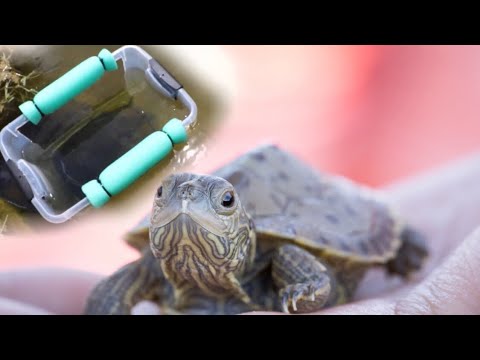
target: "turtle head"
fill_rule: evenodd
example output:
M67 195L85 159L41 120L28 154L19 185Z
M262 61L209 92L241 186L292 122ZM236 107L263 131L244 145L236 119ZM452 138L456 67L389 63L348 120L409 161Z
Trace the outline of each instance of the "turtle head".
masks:
M255 254L256 240L252 221L244 209L234 188L229 182L219 177L186 173L169 175L159 187L155 196L150 229L150 243L152 251L159 260L166 277L175 287L194 286L211 295L230 294L241 290L238 280L253 262Z

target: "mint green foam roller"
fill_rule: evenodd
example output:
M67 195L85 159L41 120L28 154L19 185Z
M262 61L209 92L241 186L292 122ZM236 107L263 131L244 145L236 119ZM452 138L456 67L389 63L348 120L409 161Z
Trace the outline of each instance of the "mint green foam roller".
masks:
M172 143L167 134L161 131L157 131L147 137L132 149L106 168L100 175L99 179L104 188L112 195L116 195L123 191L151 168L157 164L161 160L167 156L172 149Z
M91 205L96 208L100 208L110 200L110 196L109 195L102 186L97 180L92 180L81 187L82 191L86 196Z
M26 102L19 107L22 112L33 124L38 124L43 115L47 115L52 113L59 109L71 100L90 87L102 77L106 71L116 70L118 68L113 56L108 50L104 49L98 55L91 57L79 64L61 77L43 89L34 97L33 101Z

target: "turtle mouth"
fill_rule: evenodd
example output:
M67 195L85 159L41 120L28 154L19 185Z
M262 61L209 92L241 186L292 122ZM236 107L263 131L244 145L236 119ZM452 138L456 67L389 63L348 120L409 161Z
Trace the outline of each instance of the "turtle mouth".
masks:
M196 262L212 266L216 268L225 266L225 262L230 260L233 248L232 243L229 239L224 236L216 234L207 229L194 220L190 215L182 212L170 222L152 229L151 234L151 247L157 257L163 260L168 260L173 257L194 257Z

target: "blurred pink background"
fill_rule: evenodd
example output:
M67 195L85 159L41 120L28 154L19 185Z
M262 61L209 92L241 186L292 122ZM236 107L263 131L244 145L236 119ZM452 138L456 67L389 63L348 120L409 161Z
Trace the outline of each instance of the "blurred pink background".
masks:
M221 127L212 135L208 155L193 171L207 172L260 143L273 142L294 153L316 168L341 174L371 186L381 186L439 165L480 149L480 47L476 46L224 46L223 49L232 65L237 80L235 97ZM137 256L136 252L128 248L121 240L121 236L145 214L149 211L151 205L150 200L133 203L129 212L122 217L108 209L81 221L73 221L68 225L51 229L41 234L0 238L0 269L25 266L53 265L109 273Z

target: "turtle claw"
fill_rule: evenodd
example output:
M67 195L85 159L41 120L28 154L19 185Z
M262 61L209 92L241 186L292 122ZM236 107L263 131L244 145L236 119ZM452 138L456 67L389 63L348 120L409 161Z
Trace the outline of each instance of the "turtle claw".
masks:
M289 285L282 289L280 294L281 300L281 307L284 313L304 313L319 310L324 306L330 293L330 285L329 281L311 281L313 282Z
M293 292L293 295L291 299L291 304L294 312L297 312L297 301L302 300L300 299L304 296L303 295L302 291L297 290Z
M310 283L309 290L310 300L313 301L315 301L315 291L316 291L315 287L311 284Z
M288 307L289 309L289 296L287 291L283 292L282 299L281 303L282 309L283 312L288 314L289 312Z

